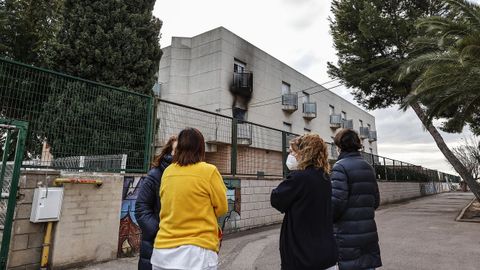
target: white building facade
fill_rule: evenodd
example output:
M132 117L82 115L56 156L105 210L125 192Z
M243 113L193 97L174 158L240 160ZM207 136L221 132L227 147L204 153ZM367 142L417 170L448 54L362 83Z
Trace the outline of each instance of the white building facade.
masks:
M317 133L328 142L332 142L336 131L342 127L353 128L362 136L365 152L377 154L375 119L372 115L315 82L311 79L241 38L223 27L220 27L190 38L184 37L173 37L171 45L163 49L164 54L160 62L158 81L160 85L160 98L166 100L221 114L243 120L298 134L309 132Z

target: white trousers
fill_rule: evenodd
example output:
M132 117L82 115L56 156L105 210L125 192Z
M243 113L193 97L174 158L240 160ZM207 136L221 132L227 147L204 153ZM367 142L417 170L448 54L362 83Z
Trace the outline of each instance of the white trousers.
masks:
M158 267L154 265L152 265L152 270L179 270L181 269L162 268ZM217 266L213 266L209 267L202 269L203 270L217 270Z

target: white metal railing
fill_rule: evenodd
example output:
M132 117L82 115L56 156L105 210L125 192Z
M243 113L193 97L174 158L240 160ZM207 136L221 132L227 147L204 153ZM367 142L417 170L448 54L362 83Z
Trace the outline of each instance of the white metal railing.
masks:
M330 127L334 128L338 128L342 126L342 118L340 114L331 114L330 117Z
M359 131L359 135L361 139L369 138L370 134L370 130L369 127L360 127Z

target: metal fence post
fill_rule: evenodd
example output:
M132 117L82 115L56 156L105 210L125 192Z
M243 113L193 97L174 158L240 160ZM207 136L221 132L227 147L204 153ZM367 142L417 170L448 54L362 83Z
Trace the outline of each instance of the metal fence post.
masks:
M393 168L394 177L394 181L397 181L397 178L395 164L395 160L392 160L393 164L392 168Z
M388 181L388 171L387 170L385 157L383 157L383 161L385 174L385 180Z
M154 153L154 149L153 151L154 146L152 138L154 137L153 135L154 129L155 131L153 117L154 119L154 110L153 105L154 107L153 97L150 97L147 102L147 106L148 106L147 110L146 137L145 149L144 158L144 171L148 171L150 162L152 161L152 153Z
M231 144L231 173L234 177L236 175L237 171L237 153L238 147L237 142L238 136L238 131L237 127L238 121L236 118L233 118L232 121L232 130L231 135L232 133Z
M405 176L403 169L403 164L400 160L400 171L399 169L400 177L402 179L399 179L404 181L406 179L404 178Z
M9 129L8 128L5 140L5 145L3 153L1 169L0 170L0 192L3 191L3 181L6 170L7 163L10 150L11 130Z

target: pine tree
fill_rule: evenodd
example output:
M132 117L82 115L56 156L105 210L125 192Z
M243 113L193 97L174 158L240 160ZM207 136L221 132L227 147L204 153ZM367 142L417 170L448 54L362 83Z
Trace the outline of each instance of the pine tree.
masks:
M394 1L372 0L332 0L332 12L334 16L330 23L331 31L339 60L336 65L329 63L329 74L339 79L348 86L355 89L353 93L356 99L360 104L369 109L384 108L401 104L413 88L412 86L418 73L413 73L398 81L398 75L400 66L430 48L412 48L413 39L420 34L416 26L416 21L421 18L449 13L442 0L404 0ZM447 146L437 128L427 121L426 114L420 103L409 104L426 129L431 135L440 150L462 178L467 182L474 193L480 200L480 187L465 167Z

